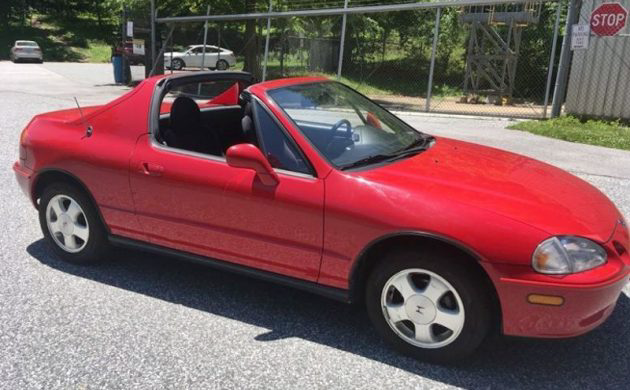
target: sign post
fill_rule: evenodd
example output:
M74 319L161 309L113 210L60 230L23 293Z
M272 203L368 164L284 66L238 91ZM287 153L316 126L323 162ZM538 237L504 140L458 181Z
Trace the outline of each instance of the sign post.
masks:
M628 16L628 12L620 3L604 3L592 11L590 21L590 28L593 33L599 36L616 36L626 25Z

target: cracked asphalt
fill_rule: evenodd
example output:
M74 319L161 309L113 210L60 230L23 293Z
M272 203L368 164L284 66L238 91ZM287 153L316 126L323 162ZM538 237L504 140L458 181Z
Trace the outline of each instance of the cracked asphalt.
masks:
M0 389L44 389L279 388L342 388L531 388L622 389L630 384L630 289L627 285L613 314L605 324L587 335L567 340L539 340L496 337L488 340L473 358L455 367L431 365L395 354L375 335L362 308L346 305L295 290L165 258L128 251L116 251L107 263L94 267L78 267L58 261L42 240L35 211L19 190L10 167L17 157L19 133L34 114L73 106L72 95L86 104L105 102L127 90L111 84L111 64L71 64L17 65L0 61L0 168L0 317ZM404 115L405 119L423 131L478 142L526 154L572 171L601 189L630 218L630 153L570 143L505 129L506 121L414 115Z

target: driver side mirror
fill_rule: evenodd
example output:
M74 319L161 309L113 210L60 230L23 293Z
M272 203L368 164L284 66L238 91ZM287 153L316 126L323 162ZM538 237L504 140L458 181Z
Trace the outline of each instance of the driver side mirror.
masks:
M254 170L264 185L275 185L279 182L279 178L259 148L252 144L245 143L231 146L226 153L226 160L228 165L232 167L248 169Z

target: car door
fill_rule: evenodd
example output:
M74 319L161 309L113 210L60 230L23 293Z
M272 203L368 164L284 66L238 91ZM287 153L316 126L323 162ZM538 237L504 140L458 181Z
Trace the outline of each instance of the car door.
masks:
M130 179L137 215L142 226L152 243L163 246L312 281L317 279L322 254L324 185L323 180L312 174L277 169L279 180L276 185L263 185L252 170L230 167L223 157L206 155L165 147L156 142L148 133L138 139L131 161Z
M206 46L205 54L205 58L203 61L204 67L211 68L212 68L216 67L217 57L216 49L212 46ZM203 57L203 47L201 47L200 50L200 58ZM201 66L201 61L200 59L200 65L198 66Z
M186 64L187 67L196 67L200 66L201 59L198 48L192 48L186 52L183 59Z

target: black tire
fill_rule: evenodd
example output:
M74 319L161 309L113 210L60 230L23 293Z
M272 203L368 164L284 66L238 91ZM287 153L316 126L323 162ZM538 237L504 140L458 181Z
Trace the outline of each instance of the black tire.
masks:
M371 273L366 284L366 305L369 316L374 326L384 339L396 350L406 355L419 359L436 363L453 363L471 355L489 333L494 319L492 293L488 288L478 270L469 264L470 260L461 258L458 254L435 250L423 251L419 249L405 249L387 254ZM394 275L404 270L412 268L418 268L433 272L447 281L457 292L460 297L464 307L464 324L458 336L447 345L436 348L423 348L407 342L392 329L386 319L381 302L381 295L387 281Z
M186 66L184 61L183 60L179 58L176 58L172 60L171 64L171 68L174 70L180 70L184 68Z
M90 264L98 262L104 259L108 253L110 248L107 232L100 219L98 213L89 197L85 193L74 186L67 183L59 182L50 185L44 189L38 206L40 226L46 240L52 249L59 258L67 262L77 264ZM47 223L46 214L48 205L53 198L58 195L63 195L77 202L82 210L89 229L89 234L84 246L79 252L72 253L65 250L53 239Z
M221 59L217 61L216 66L216 70L224 71L225 70L229 69L229 63L225 60Z

